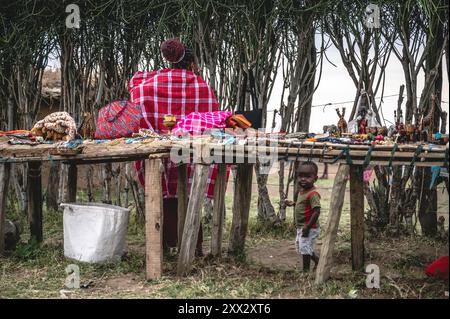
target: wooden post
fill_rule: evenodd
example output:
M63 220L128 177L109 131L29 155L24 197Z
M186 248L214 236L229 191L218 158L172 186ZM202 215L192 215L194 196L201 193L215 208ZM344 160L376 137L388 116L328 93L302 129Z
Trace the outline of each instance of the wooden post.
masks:
M234 193L233 212L233 216L230 237L229 248L228 253L235 256L244 250L247 230L250 206L251 198L252 181L253 173L253 164L238 164L237 167Z
M364 203L363 180L363 170L362 166L350 165L350 197L351 229L351 239L352 261L352 270L362 270L364 266Z
M0 257L4 252L4 234L6 215L6 206L8 189L9 185L10 167L10 163L1 163L0 166Z
M161 182L161 166L162 164L160 159L149 159L145 161L145 221L146 243L146 279L148 280L160 278L162 274L162 269L163 249L162 245L163 209Z
M188 203L188 196L187 189L188 185L187 168L187 164L180 164L178 167L178 181L177 188L178 208L177 215L178 213L177 224L177 243L178 251L180 250L183 232L185 221Z
M205 189L207 182L209 170L209 166L202 164L196 164L190 194L189 201L182 238L177 268L177 275L181 276L189 272L194 258L200 225L201 213L201 208L203 201Z
M30 228L31 240L35 239L38 243L43 241L42 218L42 203L43 205L42 196L41 171L41 162L28 162L27 185L28 213Z
M215 181L214 196L214 202L212 223L211 246L211 252L212 256L216 257L221 255L222 241L223 231L225 203L226 177L226 171L227 169L226 164L218 164L218 173Z
M77 167L75 163L70 163L68 167L68 202L72 203L76 202L77 186Z
M349 172L349 166L347 165L340 164L334 180L334 183L331 195L329 212L325 229L325 233L322 242L320 257L316 272L315 284L321 284L329 278L332 261L332 256L336 239L342 209L344 201L346 185Z

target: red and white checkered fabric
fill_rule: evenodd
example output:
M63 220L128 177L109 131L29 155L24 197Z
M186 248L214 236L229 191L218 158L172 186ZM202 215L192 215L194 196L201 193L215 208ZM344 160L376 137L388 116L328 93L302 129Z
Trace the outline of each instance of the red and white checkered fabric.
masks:
M219 111L219 106L213 91L202 78L196 75L191 71L179 69L165 69L148 72L137 72L129 82L130 100L143 106L143 117L141 121L141 128L147 128L151 127L158 132L168 132L163 123L164 114L173 114L177 119L177 121L184 119L187 115L193 112L212 112ZM178 173L176 165L169 160L164 160L164 172L162 180L163 197L176 197L177 187L177 177ZM217 173L217 166L214 165L210 168L206 193L209 198L212 198L214 193L214 184ZM135 165L140 183L144 185L144 161L136 161ZM193 174L193 166L188 164L189 190ZM201 131L201 126L197 128ZM227 171L227 179L229 172Z
M178 135L183 135L187 134L196 135L201 135L205 130L213 128L226 128L226 119L233 114L232 112L226 111L218 111L216 112L195 112L191 113L183 119L177 122L172 131L173 134Z
M162 189L164 198L175 197L177 196L177 186L178 170L177 168L178 164L176 164L167 159L164 162L164 177L166 177L162 179ZM218 172L217 163L210 166L205 194L209 198L213 198L214 194L215 181L217 177ZM188 188L188 194L189 194L191 187L193 179L194 168L194 164L187 164ZM228 181L230 170L230 166L227 166L226 181ZM143 178L144 174L139 174L139 178L142 175ZM143 181L139 180L143 183Z
M163 123L164 114L173 114L177 119L177 121L182 119L192 112L210 112L219 111L219 106L213 91L202 78L191 71L179 69L165 69L148 72L137 72L130 81L128 86L132 102L144 106L141 127L146 128L148 126L152 127L158 132L168 132Z

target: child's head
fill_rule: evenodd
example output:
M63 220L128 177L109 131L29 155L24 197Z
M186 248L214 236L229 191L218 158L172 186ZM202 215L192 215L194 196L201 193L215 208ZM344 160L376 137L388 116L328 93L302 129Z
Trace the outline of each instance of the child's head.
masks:
M309 189L313 187L315 182L318 178L318 167L316 163L309 161L307 162L300 162L300 163L297 170L297 182L302 189Z

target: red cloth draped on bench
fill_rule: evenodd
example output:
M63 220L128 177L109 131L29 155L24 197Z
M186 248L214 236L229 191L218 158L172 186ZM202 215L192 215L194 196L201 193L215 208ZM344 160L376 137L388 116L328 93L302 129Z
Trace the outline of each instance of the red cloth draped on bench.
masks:
M212 112L219 111L219 106L213 91L200 76L198 76L192 71L180 69L165 69L148 72L137 72L132 78L129 83L130 100L143 106L143 116L141 122L141 128L153 128L157 132L167 132L166 128L163 124L164 114L173 114L179 120L183 119L192 112ZM176 197L177 187L177 165L168 159L164 161L164 172L162 181L163 198ZM206 194L211 199L214 193L214 184L217 174L217 165L213 165L210 169L208 179ZM134 163L137 170L140 183L144 186L144 165L142 160ZM192 179L193 171L191 163L188 167L189 189Z

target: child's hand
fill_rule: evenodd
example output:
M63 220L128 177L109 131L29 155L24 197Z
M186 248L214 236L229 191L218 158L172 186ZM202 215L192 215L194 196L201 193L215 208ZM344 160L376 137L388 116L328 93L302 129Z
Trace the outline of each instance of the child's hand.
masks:
M296 205L295 204L295 202L290 200L285 200L285 205L289 207Z

